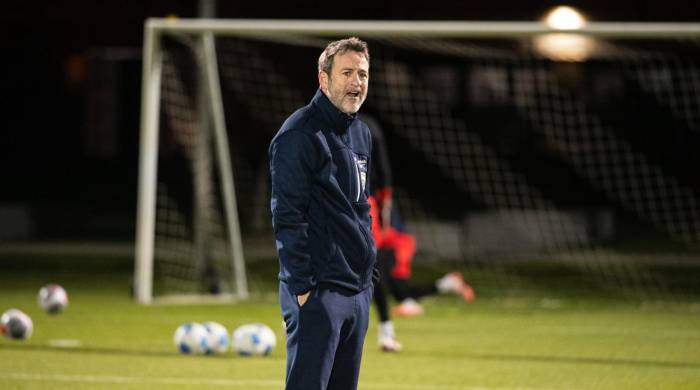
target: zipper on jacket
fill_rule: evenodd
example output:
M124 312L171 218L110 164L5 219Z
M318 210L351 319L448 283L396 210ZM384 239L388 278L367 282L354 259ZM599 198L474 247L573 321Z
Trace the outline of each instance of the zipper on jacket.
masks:
M370 244L367 233L365 231L364 227L363 227L361 222L359 222L358 225L363 236L366 249L366 254L365 259L367 260L368 257L371 252L370 248Z
M359 221L358 226L363 236L365 245L365 249L366 249L364 262L365 264L369 263L370 257L372 252L371 247L372 243L369 241L369 237L361 223ZM367 279L371 277L372 271L370 268L370 273L362 276L362 288L367 283Z

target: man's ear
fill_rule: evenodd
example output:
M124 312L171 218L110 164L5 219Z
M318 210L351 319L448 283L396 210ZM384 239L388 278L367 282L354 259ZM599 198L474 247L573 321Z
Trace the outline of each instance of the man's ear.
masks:
M328 75L327 73L323 71L319 71L318 74L319 85L322 91L327 94L328 92Z

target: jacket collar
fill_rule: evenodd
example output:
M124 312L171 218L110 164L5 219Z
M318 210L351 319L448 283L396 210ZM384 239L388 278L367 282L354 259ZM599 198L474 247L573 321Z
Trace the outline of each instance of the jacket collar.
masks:
M323 92L320 88L319 88L312 100L312 104L315 104L323 112L325 117L333 124L333 130L340 133L345 133L352 124L356 118L357 114L347 114L341 111L336 107L333 104Z

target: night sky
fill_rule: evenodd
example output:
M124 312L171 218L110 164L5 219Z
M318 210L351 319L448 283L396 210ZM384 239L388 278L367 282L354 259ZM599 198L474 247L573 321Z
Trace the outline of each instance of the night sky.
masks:
M2 156L0 162L0 210L25 206L31 209L35 223L32 238L47 238L84 236L132 238L135 211L138 128L138 98L140 91L140 54L144 19L151 17L177 16L197 17L199 4L195 1L104 1L84 0L62 1L24 1L12 0L3 4L0 20L6 31L2 36L4 74ZM552 6L566 4L578 7L593 21L679 21L694 22L700 20L700 7L692 0L652 1L648 0L582 1L567 2L522 0L516 1L363 1L343 2L302 0L282 2L219 1L217 12L223 18L358 19L393 20L537 20ZM86 100L87 87L96 77L87 70L89 60L115 48L126 60L118 70L123 86L115 97L120 103L116 148L101 149L98 136L92 134L89 116L90 105Z

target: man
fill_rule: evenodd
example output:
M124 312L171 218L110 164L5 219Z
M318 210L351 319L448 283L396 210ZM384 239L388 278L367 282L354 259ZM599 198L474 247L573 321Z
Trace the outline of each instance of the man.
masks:
M368 127L355 116L367 96L369 76L369 54L366 43L355 37L331 42L319 57L318 66L319 89L309 104L292 114L284 123L271 143L269 151L272 186L272 218L280 264L280 302L287 333L287 361L286 390L357 390L362 349L368 325L369 310L373 288L379 275L375 265L376 250L371 234L368 175L370 169L371 137Z

